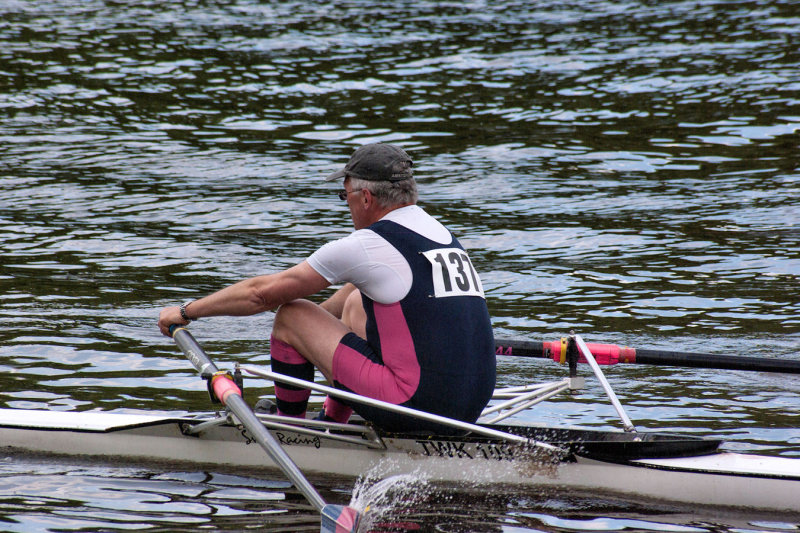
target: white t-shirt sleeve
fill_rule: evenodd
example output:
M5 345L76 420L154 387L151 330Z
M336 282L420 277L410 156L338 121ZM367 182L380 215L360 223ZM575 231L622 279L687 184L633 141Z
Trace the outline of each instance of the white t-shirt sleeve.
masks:
M360 291L376 302L387 304L397 302L407 295L412 283L412 273L410 267L402 254L369 228L356 231L344 238L325 244L307 259L310 266L332 284L349 282L354 284Z

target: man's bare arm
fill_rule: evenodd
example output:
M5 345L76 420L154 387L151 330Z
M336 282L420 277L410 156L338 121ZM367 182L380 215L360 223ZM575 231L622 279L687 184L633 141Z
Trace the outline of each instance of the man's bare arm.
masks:
M203 298L194 301L185 307L186 315L192 319L214 316L247 316L274 309L283 304L298 298L302 298L318 292L329 286L328 282L307 263L303 262L282 272L250 278L234 284ZM170 325L187 323L181 316L179 307L169 307L162 310L159 319L159 328L166 336Z

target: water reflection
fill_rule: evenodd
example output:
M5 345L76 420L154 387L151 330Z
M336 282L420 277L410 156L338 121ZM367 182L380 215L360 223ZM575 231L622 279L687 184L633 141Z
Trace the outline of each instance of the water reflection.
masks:
M266 530L279 531L288 525L296 531L319 529L318 521L308 512L310 508L289 486L288 482L214 472L162 471L121 465L71 464L67 461L46 462L32 457L6 457L0 466L0 515L4 531L101 530L130 530L156 527L179 531L187 531L212 525L219 527L235 524L234 528L261 527L265 521L272 524ZM35 474L28 473L32 466Z
M319 521L308 504L284 482L248 474L174 470L151 465L145 469L131 465L101 465L76 462L72 458L55 462L29 457L13 456L0 462L0 520L4 531L104 530L117 531L154 528L175 531L254 529L261 531L319 531ZM477 487L429 485L417 478L356 486L356 497L366 498L375 504L368 514L367 531L382 532L417 531L469 532L546 531L612 531L627 530L674 532L793 531L796 527L792 517L780 514L738 513L733 510L694 509L690 518L681 508L659 503L620 500L613 497L574 493L566 494L555 489L527 491L497 487L489 493ZM328 501L347 503L341 482L314 480Z

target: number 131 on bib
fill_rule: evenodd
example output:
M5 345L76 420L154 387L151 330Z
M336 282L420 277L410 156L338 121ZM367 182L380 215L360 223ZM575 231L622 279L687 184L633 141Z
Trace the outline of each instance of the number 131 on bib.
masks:
M459 248L442 248L428 251L422 253L431 263L435 297L466 296L478 296L484 298L484 291L479 277L465 251Z

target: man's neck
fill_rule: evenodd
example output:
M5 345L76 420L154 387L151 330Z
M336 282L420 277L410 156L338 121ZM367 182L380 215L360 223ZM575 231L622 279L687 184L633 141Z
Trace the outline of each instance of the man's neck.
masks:
M410 206L416 204L410 203L396 205L389 207L385 208L379 211L377 217L373 222L379 220L383 218L390 213L398 209Z

